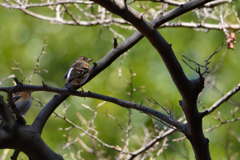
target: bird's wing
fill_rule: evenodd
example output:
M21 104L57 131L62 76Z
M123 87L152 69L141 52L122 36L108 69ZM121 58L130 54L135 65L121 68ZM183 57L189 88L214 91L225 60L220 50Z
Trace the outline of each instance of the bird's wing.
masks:
M67 76L68 80L69 83L76 78L84 77L85 74L88 73L88 68L82 67L84 68L73 68L72 67L71 72L69 72Z
M71 69L68 69L68 70L65 74L63 78L64 79L66 79L69 71Z

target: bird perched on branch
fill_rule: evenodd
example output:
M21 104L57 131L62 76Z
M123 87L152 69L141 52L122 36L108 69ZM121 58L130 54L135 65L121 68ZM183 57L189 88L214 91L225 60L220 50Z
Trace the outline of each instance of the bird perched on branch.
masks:
M15 103L16 107L17 108L19 112L22 117L25 117L31 106L32 102L32 97L30 92L26 91L23 91L15 93L14 94L12 98L13 102ZM8 102L7 104L8 108L10 109L12 114L13 114L15 118L16 116L12 109L11 108L10 104ZM2 117L0 114L0 119L1 121Z
M32 97L30 92L28 91L22 91L20 92L14 93L13 97L12 97L14 104L15 102L16 107L19 111L19 113L23 116L21 117L25 117L31 106L32 102ZM15 117L15 113L14 115L12 108L11 110L12 113ZM10 108L10 104L8 103L7 104Z
M82 56L78 58L77 59L72 65L66 73L63 78L64 79L66 79L66 82L64 86L66 88L70 87L69 86L69 84L73 85L77 85L81 87L82 91L84 91L81 86L87 79L89 77L90 69L89 63L90 61L91 63L92 59L88 59L87 57Z

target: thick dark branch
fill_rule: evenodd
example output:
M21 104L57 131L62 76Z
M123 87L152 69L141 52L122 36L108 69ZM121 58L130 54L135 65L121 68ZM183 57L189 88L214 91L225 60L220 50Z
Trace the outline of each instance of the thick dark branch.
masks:
M16 149L11 157L11 160L17 160L18 156L20 152L20 150L18 149Z
M62 157L51 150L44 142L41 138L39 133L37 132L36 131L34 127L19 124L14 118L10 111L6 105L3 99L3 96L0 95L0 110L2 121L0 127L0 149L6 148L17 149L16 153L20 151L20 150L24 152L29 158L29 159L40 160L44 159L47 160L62 160ZM13 154L16 155L11 159L16 159L17 154Z
M13 123L15 120L12 114L11 113L10 108L9 110L6 104L4 101L3 97L4 96L0 95L0 117L2 121L3 119L2 124L4 126L9 126L9 123Z
M9 128L3 127L1 124L0 129L0 135L1 133L0 140L0 149L7 148L19 150L23 152L27 155L30 160L63 160L62 156L58 154L57 154L53 151L45 144L40 135L35 129L34 127L25 125L21 125L15 121L13 121L15 122L7 127Z
M7 91L8 97L9 98L7 98L12 110L15 114L18 121L19 122L22 124L25 124L26 122L25 120L21 115L19 111L16 107L15 103L13 102L12 95L12 93L14 92L10 91L8 93ZM2 119L7 121L8 122L12 121L13 122L14 122L12 118L14 116L12 116L10 111L7 106L7 110L4 106L3 103L4 103L6 102L2 102L3 107L1 112L0 112L2 115ZM18 86L19 85L23 85L17 80L19 79L15 78L14 79Z
M101 5L110 11L119 15L123 18L131 23L145 36L146 36L159 53L164 61L169 72L173 80L181 94L184 100L191 100L190 104L191 103L196 103L196 99L201 90L202 90L203 86L200 80L189 81L183 71L171 48L171 45L169 45L155 28L166 21L168 21L173 18L184 13L189 10L193 9L200 6L209 1L210 0L193 1L189 2L170 11L157 18L150 23L145 19L139 13L128 6L122 1L106 0L105 1L101 0L95 0L95 2ZM163 18L166 16L168 18Z
M213 1L211 0L193 0L176 7L176 8L169 11L160 16L159 16L156 18L151 22L152 24L155 23L154 27L158 27L166 22L167 22L187 12L202 6L208 2Z
M169 124L175 127L179 130L183 131L183 124L168 116L152 109L135 103L115 98L91 92L80 92L72 90L59 88L52 87L45 84L41 86L27 85L25 85L9 87L2 87L1 86L0 91L4 91L7 92L12 90L17 91L21 90L30 91L46 91L59 93L54 96L45 106L38 115L32 125L36 129L41 133L42 129L46 122L49 117L59 104L70 95L73 95L83 97L89 97L99 99L113 103L126 108L132 108L153 116L160 119Z
M30 85L24 84L20 86L19 85L10 87L0 87L0 91L6 92L7 93L11 92L13 93L21 91L45 91L57 93L68 95L72 94L70 93L75 93L75 92L78 93L77 91L74 92L74 90L65 89L53 87L51 86L49 86L46 84L36 86L38 85ZM78 88L73 88L76 89Z
M56 108L69 96L69 90L65 89L65 90L63 89L49 86L43 83L43 85L41 86L25 85L25 84L13 86L14 87L1 87L0 90L6 92L11 96L11 94L20 91L47 91L52 92L65 94L66 95L57 94L51 99L41 111L38 115L33 123L33 125L38 132L41 133L44 126L49 117ZM12 105L15 103L11 102L13 103ZM79 88L74 88L77 89Z
M197 97L197 96L202 89L198 89L195 95L192 92L190 95L187 89L191 89L197 84L194 80L194 85L188 80L174 54L171 48L171 45L169 45L155 28L161 24L174 18L178 15L178 16L186 12L202 5L205 3L209 2L209 0L193 1L189 2L170 11L157 18L150 23L141 15L123 2L124 1L104 0L106 1L100 0L95 0L95 2L101 5L110 11L120 16L131 23L145 36L146 36L159 53L164 61L172 77L172 78L180 92L183 97L188 97L189 95ZM168 18L163 18L166 16Z
M159 25L159 23L164 15L159 17L154 20L159 21L154 25L150 23L141 15L136 11L127 5L124 1L107 0L94 0L94 1L113 13L114 13L120 16L124 19L128 21L144 35L148 39L158 52L162 58L171 76L183 99L183 103L182 108L185 114L188 123L187 126L183 132L187 137L190 141L192 145L197 159L211 159L208 146L208 142L205 138L203 134L202 125L202 118L199 113L197 107L197 99L199 94L202 90L204 86L204 78L200 76L200 78L193 80L188 80L175 56L170 44L169 45L156 29ZM210 1L211 0L194 0L196 1L191 1L179 6L176 10L172 10L167 14L174 16L183 14L186 9L194 9ZM168 21L173 17L169 16L169 19L165 19ZM198 6L195 5L198 4Z
M25 120L20 113L20 112L17 108L14 102L13 101L12 96L12 92L8 92L8 101L11 106L11 108L15 115L16 115L17 121L21 123L22 124L26 124L26 121Z
M56 108L66 99L67 99L69 95L57 94L44 106L44 107L41 111L37 116L34 121L32 125L33 126L37 129L37 131L41 134L42 131L44 126L48 119Z
M117 48L113 49L105 56L99 61L97 63L97 67L92 66L91 71L88 81L89 81L102 71L107 67L115 60L121 55L132 47L144 37L143 34L138 31L136 31L136 32L123 42L123 43L120 44L119 43ZM166 22L175 18L191 10L200 6L204 3L206 3L206 0L201 0L197 1L191 1L187 3L190 4L182 8L180 7L178 7L172 10L167 12L151 21L150 23L155 27L158 27Z
M129 101L121 100L123 99L118 99L116 98L103 95L91 92L87 92L81 93L81 92L78 94L83 96L81 97L89 97L99 99L106 101L111 102L118 105L123 107L126 108L130 108L141 111L146 114L152 115L153 116L164 121L165 122L177 128L177 129L182 131L184 126L181 122L179 122L171 117L147 107L140 105ZM77 93L76 95L78 95Z
M43 91L45 89L48 91L60 93L62 94L56 94L45 106L37 116L34 121L32 125L37 129L39 133L41 133L44 126L50 116L57 107L71 94L69 94L70 90L66 89L62 89L49 86L43 83L43 86L39 86L38 86L40 90L41 88L42 87ZM73 87L72 92L74 92L74 89L77 90L80 87L74 86L76 87Z
M182 71L181 67L177 61L170 47L161 36L155 29L157 27L165 22L170 20L178 16L191 10L195 7L195 8L201 6L205 1L192 1L187 3L193 5L184 5L177 8L171 11L166 13L152 21L150 25L140 14L130 9L134 14L128 17L134 19L133 24L135 26L139 25L140 27L145 26L142 28L137 28L146 35L150 35L148 38L160 53L164 60L167 64L166 64L172 76L175 75L175 79L182 80L184 85L189 84L188 80ZM135 32L134 34L121 44L115 49L113 49L102 59L91 69L91 74L89 80L95 76L103 70L108 66L118 57L138 42L143 36L140 32ZM41 132L42 129L48 118L51 114L54 109L64 100L69 96L66 95L61 95L57 94L43 109L36 118L33 125L38 127L38 131ZM134 108L141 109L141 105L127 104ZM176 80L175 82L180 90L183 91L181 86L182 84ZM128 15L128 13L122 11L123 17ZM171 119L167 119L167 122L171 124L172 123ZM182 128L181 124L177 128L183 129ZM105 1L99 1L99 3L103 3L107 1ZM122 3L119 1L115 1L115 3ZM122 103L124 102L118 101L116 103ZM151 112L145 109L143 111ZM113 1L108 1L108 2L112 3ZM169 60L169 53L171 54ZM108 7L112 7L112 4ZM123 4L122 7L126 7ZM116 9L114 5L113 9ZM159 48L158 45L162 45ZM154 115L156 113L150 113ZM145 29L147 32L144 33ZM172 66L170 65L175 64ZM153 35L153 37L150 36Z

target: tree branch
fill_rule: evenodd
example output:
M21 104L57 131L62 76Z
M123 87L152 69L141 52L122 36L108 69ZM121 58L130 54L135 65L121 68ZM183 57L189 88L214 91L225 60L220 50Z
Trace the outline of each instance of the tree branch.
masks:
M140 154L144 152L155 145L156 143L168 136L172 134L177 130L175 129L169 128L171 129L166 130L168 131L163 132L159 132L159 135L152 140L147 144L136 151L132 153L132 154L128 160L132 160L133 159Z
M4 92L14 91L18 91L22 90L29 91L46 91L59 93L54 96L45 106L38 115L32 125L35 128L41 133L43 127L47 120L51 114L62 101L62 99L66 98L70 95L72 95L82 97L87 97L94 98L114 103L125 108L130 108L141 111L144 113L151 115L160 119L169 124L174 126L175 127L179 130L183 130L183 124L168 116L152 109L135 103L115 98L91 92L80 92L72 90L57 88L49 86L45 84L41 86L27 85L22 84L24 85L19 86L7 87L0 87L0 91L6 91Z
M240 90L240 82L239 84L227 93L217 101L208 109L205 111L201 113L203 117L211 113L216 109L222 104L225 102L231 97L235 94Z
M3 97L4 96L0 95L0 118L2 121L2 125L7 127L15 121L15 120L12 114L11 113L10 108L9 110L6 104L3 99Z
M205 138L203 134L202 125L202 118L199 113L197 107L197 99L199 94L202 90L204 85L204 81L203 76L195 80L188 80L182 69L171 48L171 45L168 44L156 29L159 23L156 23L156 25L153 25L146 20L143 16L122 1L106 0L94 0L94 1L107 9L112 12L120 16L124 19L128 21L135 27L148 39L158 52L161 56L171 76L183 99L182 108L185 114L188 123L186 128L183 131L186 136L190 141L195 153L196 159L211 159L208 146L208 142ZM177 10L171 10L169 14L176 15L180 15L183 13L182 9L189 8L193 9L197 3L200 6L210 1L208 0L197 1L191 1L179 6ZM161 19L162 16L160 16L155 19Z

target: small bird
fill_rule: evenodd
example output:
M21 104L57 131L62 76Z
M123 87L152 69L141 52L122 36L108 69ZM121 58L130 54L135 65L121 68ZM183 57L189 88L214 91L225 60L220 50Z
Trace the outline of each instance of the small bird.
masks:
M82 56L78 58L77 59L72 65L66 73L63 78L64 79L66 79L66 83L65 83L64 87L68 88L69 84L73 85L77 85L81 87L82 91L84 91L82 87L81 86L87 79L89 77L90 69L89 62L93 61L91 60L93 59L89 59L86 57Z
M12 98L14 103L15 103L16 107L19 111L20 115L23 117L25 117L31 106L32 102L32 97L30 92L26 91L23 91L15 93L14 94ZM8 102L7 104L8 108L10 109L12 114L13 114L15 118L16 116L11 108L10 104ZM2 118L1 113L0 115L0 121Z
M14 93L13 97L12 97L14 104L15 102L16 107L19 111L19 113L23 116L21 117L25 117L31 106L32 102L32 97L30 92L28 91L22 91L20 92ZM12 108L11 111L15 118L15 113L14 115ZM10 107L10 105L8 102L7 105L8 106Z

